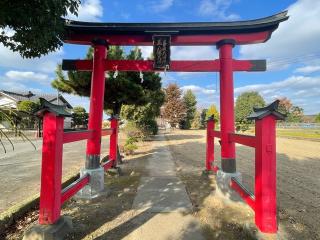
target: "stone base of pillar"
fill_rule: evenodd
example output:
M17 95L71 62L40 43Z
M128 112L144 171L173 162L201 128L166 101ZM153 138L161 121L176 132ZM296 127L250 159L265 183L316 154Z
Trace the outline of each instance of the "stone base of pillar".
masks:
M24 234L23 240L60 240L64 239L66 235L72 231L73 229L72 221L70 217L62 216L55 224L45 225L35 225L26 230Z
M230 186L231 179L232 177L237 178L239 182L242 182L242 177L241 173L237 172L233 173L227 173L220 170L218 170L216 175L217 185L216 194L219 196L224 198L228 200L235 201L242 201L241 197L239 196L237 192L233 190Z
M80 172L80 177L84 175L89 174L90 176L90 182L74 196L78 199L83 199L88 200L96 198L102 195L105 195L106 192L104 188L104 169L101 167L94 169L81 169Z

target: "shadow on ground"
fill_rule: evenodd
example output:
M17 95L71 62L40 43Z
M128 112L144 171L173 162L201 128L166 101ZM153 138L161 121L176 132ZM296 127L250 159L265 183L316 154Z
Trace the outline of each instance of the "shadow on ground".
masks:
M141 148L138 153L125 162L122 167L123 175L119 177L107 177L106 188L110 190L110 194L92 202L70 200L63 208L63 214L70 215L73 219L75 230L67 239L123 239L145 223L152 220L157 213L152 213L145 211L139 212L132 210L132 204L135 197L141 176L148 175L145 167L147 158L154 153L163 150L163 145L151 149L150 146ZM203 174L205 157L205 139L203 135L186 131L184 135L179 132L172 132L166 135L169 147L173 156L177 173L185 185L194 209L193 214L201 221L205 239L252 239L244 226L253 223L253 212L243 204L227 205L220 201L214 196L215 184L215 176ZM307 158L302 161L289 157L285 154L278 154L278 196L280 227L283 238L288 239L320 239L319 230L317 224L320 214L320 183L314 177L320 169L320 161L316 158ZM253 150L246 147L237 146L238 170L243 173L243 183L253 191L254 171ZM183 234L182 239L189 239L195 226L191 223ZM22 230L12 234L6 239L19 239L22 235ZM219 156L221 152L217 143L215 147L216 163L220 164Z

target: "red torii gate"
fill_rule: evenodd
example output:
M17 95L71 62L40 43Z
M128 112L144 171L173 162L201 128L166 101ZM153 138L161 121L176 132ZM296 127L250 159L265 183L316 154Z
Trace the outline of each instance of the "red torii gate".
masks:
M68 189L69 195L65 197L64 202L85 185L89 183L92 198L101 190L101 182L104 178L99 177L101 168L100 164L101 138L103 132L101 128L102 121L105 81L105 71L131 71L146 72L150 71L195 72L220 72L220 117L221 131L215 135L210 132L214 124L208 123L207 167L208 170L216 170L212 164L213 160L213 136L221 137L221 172L228 174L232 178L236 172L235 149L236 139L242 138L235 135L234 112L234 95L233 72L238 71L266 71L266 60L233 60L232 48L236 45L263 43L269 39L273 31L277 29L279 23L288 19L287 12L283 12L269 17L251 21L200 23L91 23L66 20L65 28L66 32L64 42L72 44L92 45L94 49L94 60L63 60L62 70L92 71L89 120L88 130L90 134L80 137L75 134L69 139L87 139L86 162L86 167L83 172L83 176L91 176L82 179L72 186L72 190ZM42 170L42 177L40 203L40 224L56 224L60 217L60 204L54 205L58 201L54 195L50 198L43 196L56 188L55 181L60 178L61 183L61 166L53 171L46 167L48 162L43 155ZM170 46L186 46L215 45L219 51L219 59L213 60L192 61L182 60L170 61ZM154 46L155 60L110 60L106 59L109 45L134 46ZM274 233L278 230L273 218L271 225L267 222L267 226L256 223L261 231ZM110 150L111 158L115 158L116 148L115 141L117 135L113 135L114 140ZM162 52L166 56L158 58L157 54L158 40ZM113 119L112 128L116 131L118 124L117 119ZM108 162L107 166L102 166L106 169L110 168L114 163ZM49 185L44 179L54 179ZM46 131L46 121L44 121L44 131ZM246 138L238 142L247 142ZM236 187L242 187L239 183ZM232 181L233 185L238 182ZM51 160L50 164L54 164Z

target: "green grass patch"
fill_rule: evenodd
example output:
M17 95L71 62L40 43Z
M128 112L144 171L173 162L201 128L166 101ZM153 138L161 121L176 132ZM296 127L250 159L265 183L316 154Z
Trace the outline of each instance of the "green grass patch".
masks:
M288 137L301 138L316 139L320 139L320 129L277 129L277 136L282 137Z

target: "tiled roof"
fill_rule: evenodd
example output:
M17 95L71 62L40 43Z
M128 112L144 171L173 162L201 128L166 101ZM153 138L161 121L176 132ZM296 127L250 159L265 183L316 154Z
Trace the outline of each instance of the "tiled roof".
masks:
M0 90L0 93L3 93L13 98L17 101L23 101L25 100L36 101L40 98L43 98L48 101L54 104L62 105L66 105L68 108L72 108L72 106L67 101L60 93L59 96L59 104L57 100L57 95L53 94L37 94L33 93L30 91L14 91Z

